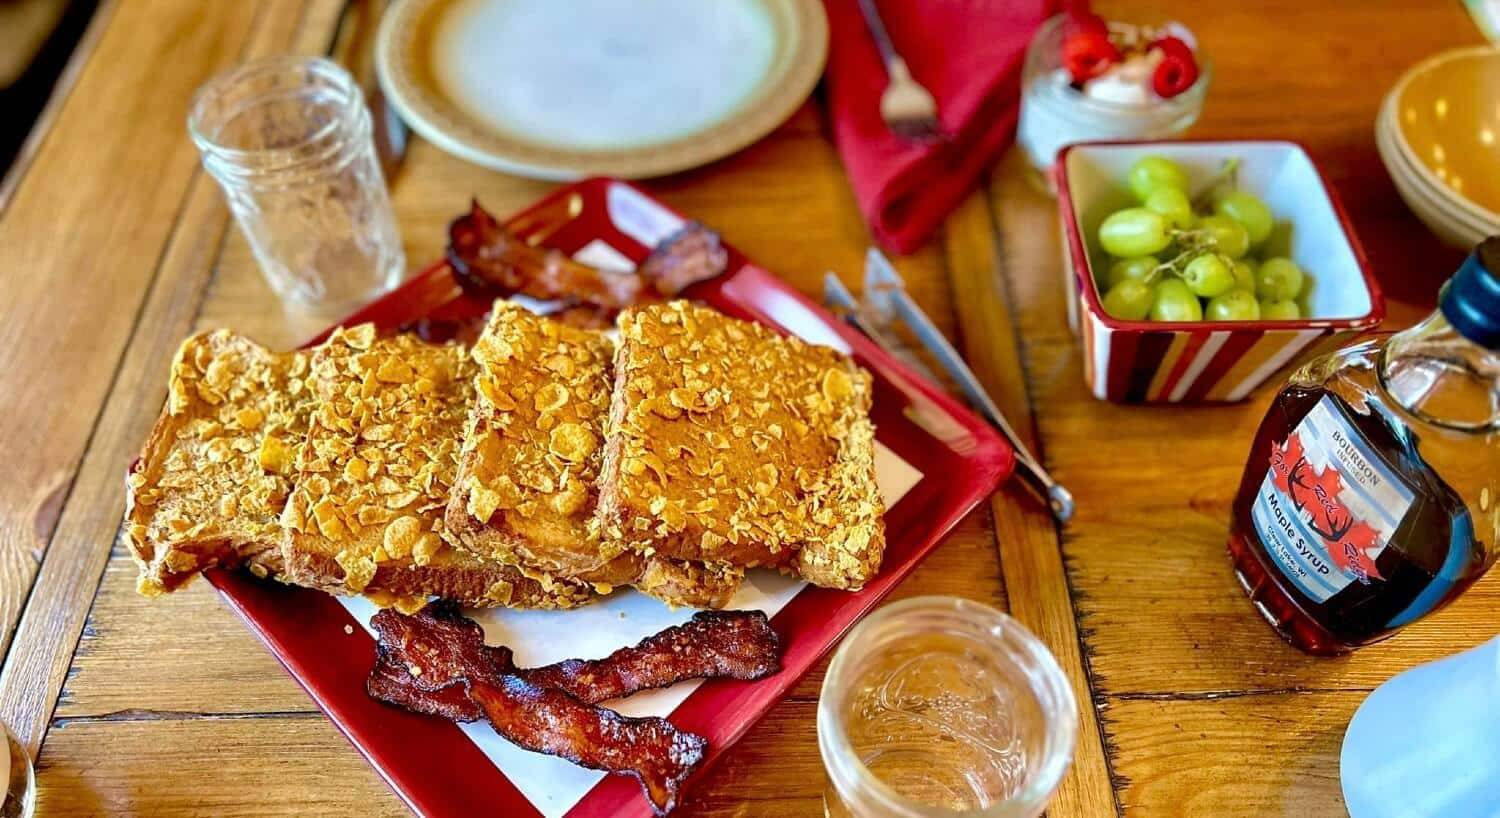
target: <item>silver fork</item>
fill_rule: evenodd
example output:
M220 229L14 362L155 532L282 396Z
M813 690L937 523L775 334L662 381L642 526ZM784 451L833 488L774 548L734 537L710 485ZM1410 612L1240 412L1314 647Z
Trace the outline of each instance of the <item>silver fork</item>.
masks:
M896 50L881 17L875 0L859 0L859 7L887 70L889 82L880 100L880 112L883 120L898 137L910 141L929 141L942 138L935 99L927 89L914 79L905 61Z

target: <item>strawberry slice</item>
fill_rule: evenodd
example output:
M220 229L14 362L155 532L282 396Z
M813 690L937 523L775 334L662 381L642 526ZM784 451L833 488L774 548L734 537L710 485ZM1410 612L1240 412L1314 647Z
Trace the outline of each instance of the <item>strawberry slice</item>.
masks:
M1169 99L1188 90L1197 80L1200 72L1192 49L1179 37L1169 36L1153 42L1149 48L1161 51L1163 57L1154 70L1152 78L1152 89L1162 99Z
M1161 50L1166 56L1177 56L1190 59L1194 58L1193 48L1185 41L1179 37L1170 35L1158 38L1150 43L1147 50L1156 49Z
M1080 84L1100 75L1121 60L1121 54L1105 33L1090 29L1079 29L1070 33L1064 40L1062 46L1062 62L1074 82Z

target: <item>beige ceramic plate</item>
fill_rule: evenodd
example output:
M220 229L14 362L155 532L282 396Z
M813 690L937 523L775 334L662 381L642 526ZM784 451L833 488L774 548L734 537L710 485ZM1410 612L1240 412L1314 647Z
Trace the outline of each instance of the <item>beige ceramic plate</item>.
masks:
M596 175L636 178L657 176L697 166L737 151L768 133L794 112L817 83L826 57L828 29L821 2L811 0L398 0L383 21L377 48L377 64L383 88L399 113L419 134L448 152L486 167L537 178L564 180Z

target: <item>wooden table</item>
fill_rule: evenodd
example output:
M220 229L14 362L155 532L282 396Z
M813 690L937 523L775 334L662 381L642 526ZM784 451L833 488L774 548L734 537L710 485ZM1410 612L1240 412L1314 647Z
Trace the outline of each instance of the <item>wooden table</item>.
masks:
M230 325L277 346L304 338L313 324L284 314L267 289L184 131L188 97L213 72L253 55L327 50L344 0L122 0L104 4L27 155L0 193L0 269L6 283L0 337L0 438L12 467L0 490L0 715L38 756L42 814L402 814L403 806L204 584L151 603L132 592L134 567L115 542L122 508L121 475L162 403L167 361L178 341L194 329ZM1060 533L1027 493L1008 488L968 519L896 594L955 593L1008 608L1053 646L1085 704L1078 755L1051 814L1082 818L1110 815L1342 815L1337 755L1345 723L1369 690L1401 669L1477 644L1496 632L1500 577L1490 576L1453 607L1384 644L1340 660L1313 660L1286 648L1254 614L1233 580L1222 550L1228 506L1265 392L1238 406L1161 409L1110 405L1088 398L1062 308L1054 203L1026 186L1014 153L925 250L898 262L918 299L957 340L1017 424L1038 438L1049 468L1078 495L1078 518ZM1124 0L1099 4L1112 16L1151 20L1179 16L1200 34L1217 66L1200 136L1297 138L1309 147L1349 208L1400 324L1420 314L1460 255L1439 247L1401 205L1377 158L1371 131L1379 99L1405 66L1442 48L1479 40L1457 3L1274 0L1214 8L1201 4ZM810 292L826 268L855 284L866 237L815 101L768 138L723 163L647 185L671 204L716 227L745 252ZM810 675L698 786L681 815L819 816L822 781L812 719L821 670ZM392 189L412 262L439 255L445 222L476 193L492 210L510 211L546 192L550 186L473 169L418 141Z

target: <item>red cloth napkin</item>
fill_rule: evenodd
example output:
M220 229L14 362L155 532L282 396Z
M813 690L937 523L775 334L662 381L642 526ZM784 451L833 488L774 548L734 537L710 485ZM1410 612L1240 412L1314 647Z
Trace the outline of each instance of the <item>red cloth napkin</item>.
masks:
M894 136L879 115L879 99L888 82L887 73L855 0L825 0L831 35L826 84L834 135L857 201L877 240L890 250L907 254L921 245L1012 142L1019 111L1021 71L1025 50L1038 26L1057 9L1056 0L879 0L878 6L896 48L915 76L936 98L946 142L915 146Z

